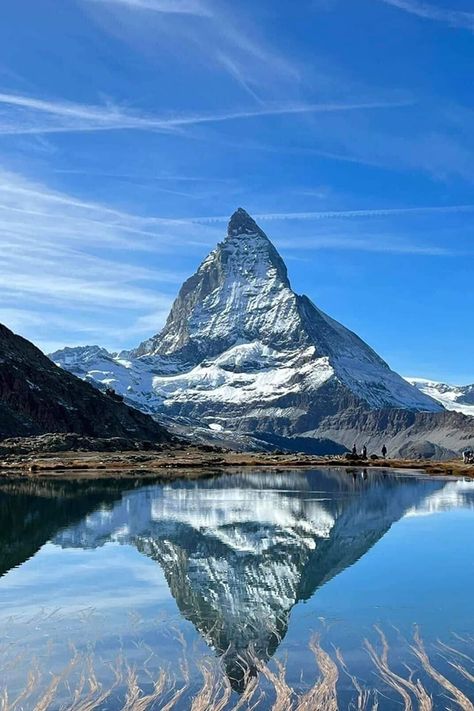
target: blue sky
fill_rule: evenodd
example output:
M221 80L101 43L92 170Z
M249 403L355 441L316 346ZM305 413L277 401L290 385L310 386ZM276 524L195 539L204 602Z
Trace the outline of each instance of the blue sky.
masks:
M474 13L469 0L348 0L238 0L17 0L1 7L0 37L0 320L47 351L66 345L97 344L116 349L133 346L159 330L179 286L225 232L225 219L240 205L256 216L287 262L294 290L308 294L316 304L366 339L398 372L461 383L474 381L473 357L474 105L472 74L474 59Z

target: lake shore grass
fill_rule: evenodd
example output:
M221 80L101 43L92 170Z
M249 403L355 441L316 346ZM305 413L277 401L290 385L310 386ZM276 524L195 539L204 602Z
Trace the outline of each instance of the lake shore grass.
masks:
M185 656L177 663L179 680L169 669L152 667L154 652L145 645L150 654L143 665L129 664L124 657L109 665L108 681L103 681L100 669L104 666L93 651L71 650L71 658L63 660L62 669L46 672L37 663L25 671L26 677L23 687L12 692L6 676L0 683L0 711L7 711L98 711L105 708L123 711L178 711L186 708L192 711L237 711L241 710L282 711L337 711L344 708L362 711L381 711L385 708L401 708L405 711L434 711L441 707L474 711L471 692L474 679L472 672L472 658L461 649L471 647L471 640L459 637L449 644L439 641L428 649L416 626L412 639L405 640L408 650L407 661L394 663L392 648L383 630L376 625L374 635L363 641L362 650L369 662L368 672L362 680L353 673L340 649L322 644L319 634L314 636L308 645L314 659L314 671L300 680L296 687L289 682L286 660L277 658L267 664L251 653L241 660L242 681L236 694L225 671L225 656L218 658L210 656L192 660ZM197 680L191 678L191 664L199 671Z
M246 468L268 470L283 470L299 468L339 467L348 469L359 468L378 468L419 472L434 476L474 478L474 465L465 464L460 460L441 461L398 459L348 459L343 456L319 456L300 453L248 453L224 451L212 451L196 446L178 446L172 449L146 452L129 451L113 452L76 451L64 452L51 452L11 455L0 458L0 476L10 476L78 478L79 477L100 479L115 478L157 478L168 480L182 478L193 479L202 478L222 471Z

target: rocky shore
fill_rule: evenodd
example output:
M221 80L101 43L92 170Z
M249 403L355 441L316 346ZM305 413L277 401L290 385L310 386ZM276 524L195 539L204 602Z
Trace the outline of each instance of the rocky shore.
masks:
M226 450L208 445L195 446L178 443L154 444L144 441L125 440L121 438L102 439L98 440L70 435L45 435L41 437L11 439L0 442L0 476L19 475L31 477L92 478L129 478L154 477L166 479L184 478L197 478L221 471L244 467L274 469L278 470L304 467L309 468L325 467L366 468L372 467L421 471L431 475L474 477L474 465L464 465L461 460L445 461L402 459L361 459L350 455L330 456L318 456L301 453L245 453Z

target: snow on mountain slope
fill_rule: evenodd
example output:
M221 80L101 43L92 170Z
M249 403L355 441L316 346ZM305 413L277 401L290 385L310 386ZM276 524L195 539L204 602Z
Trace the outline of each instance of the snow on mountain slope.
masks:
M348 408L398 408L419 411L443 411L440 404L401 378L358 336L322 312L306 297L295 294L291 288L284 262L266 235L243 209L238 209L231 218L226 238L204 260L194 275L183 284L162 331L128 353L112 354L96 346L58 351L50 356L54 362L102 388L111 387L124 396L128 403L159 417L181 418L208 428L291 437L315 428L322 419Z
M436 400L448 410L456 411L474 417L474 385L460 386L456 386L421 378L406 377L406 381L428 396Z

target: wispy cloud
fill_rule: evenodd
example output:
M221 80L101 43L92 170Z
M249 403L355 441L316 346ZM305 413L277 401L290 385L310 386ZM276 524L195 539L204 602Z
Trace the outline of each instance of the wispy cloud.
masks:
M392 235L370 235L366 237L356 236L350 237L331 234L326 236L322 235L307 238L292 240L278 239L274 241L280 249L311 251L321 250L328 251L341 251L364 252L383 254L442 257L457 256L465 254L459 250L427 244L422 244Z
M382 2L419 17L443 23L455 28L460 28L474 31L474 13L472 12L440 7L427 2L423 2L418 0L381 0Z
M3 249L0 258L6 259L16 244L20 250L33 248L38 257L40 251L48 249L58 256L63 249L74 249L79 252L95 248L105 252L129 250L132 242L134 251L146 251L157 254L172 251L178 243L191 245L199 243L205 244L212 232L209 226L195 224L187 219L135 215L101 203L81 199L68 193L56 191L41 183L33 181L19 174L0 169L0 231L3 246L8 246L8 250ZM168 278L166 272L155 273L156 278L166 282L179 280L182 275ZM135 279L146 277L149 272L141 270L133 272ZM75 254L71 254L71 263L75 263ZM123 274L118 270L116 274L121 278Z
M199 0L86 0L89 2L94 2L100 4L112 4L121 5L132 10L143 10L167 14L186 14L205 17L210 15L209 9Z
M212 176L198 175L192 175L172 173L165 174L146 172L140 173L116 171L112 172L71 168L71 169L66 168L62 169L58 168L54 172L60 174L90 176L88 177L110 178L134 182L143 182L188 183L225 184L233 182L231 178L225 178Z
M340 219L350 219L380 217L386 217L402 215L446 214L453 213L453 214L474 212L474 204L466 204L462 205L424 206L385 208L376 208L360 210L344 210L297 212L267 213L259 213L252 216L256 219L263 221L296 220L317 220ZM222 223L228 221L228 216L214 216L209 217L199 217L193 218L193 221L199 223Z
M382 109L407 105L407 102L370 101L341 103L286 103L262 105L256 108L248 108L218 111L210 113L194 113L157 116L134 112L112 105L92 106L56 100L45 100L22 95L7 93L0 93L0 104L13 109L12 115L0 118L0 134L6 135L115 130L157 131L166 133L179 131L184 128L201 124L209 124L240 120L289 115L345 112Z
M292 58L284 55L280 49L267 42L256 30L254 21L245 23L245 14L241 5L236 12L231 3L221 0L217 3L206 0L126 0L82 0L85 7L109 7L108 17L102 16L102 22L115 34L143 49L154 46L156 52L156 37L161 36L162 44L166 44L168 51L183 53L194 53L201 63L207 59L214 72L220 68L238 82L243 89L259 100L255 92L257 88L268 95L271 88L300 83L302 66ZM124 22L124 12L130 17L131 10L135 12L133 22ZM111 11L112 7L117 15L115 23ZM176 15L182 15L176 23ZM170 35L174 40L168 43Z
M216 52L216 61L228 71L228 72L247 93L259 104L263 104L261 97L256 92L252 86L251 76L250 78L247 72L244 72L237 62L230 57L227 53L221 52Z
M55 340L72 343L79 339L99 341L113 347L126 346L130 338L139 339L160 328L179 285L187 274L163 263L163 258L154 256L175 250L178 243L197 242L209 229L174 220L136 216L104 205L59 192L10 171L0 170L0 279L2 286L0 297L0 316L8 326L18 330L48 349ZM136 258L140 250L148 250L146 262ZM192 251L192 245L187 245L186 252Z
M461 178L471 184L474 180L472 166L474 159L474 139L472 111L464 106L451 104L440 105L430 100L414 102L400 99L384 106L393 110L376 117L368 110L312 114L308 112L305 121L299 124L297 131L280 143L262 140L263 132L256 138L223 134L216 132L194 136L208 142L215 150L216 146L240 152L262 152L276 155L299 156L367 166L385 171L418 171L437 181L448 182L452 177Z

